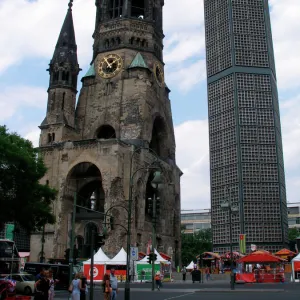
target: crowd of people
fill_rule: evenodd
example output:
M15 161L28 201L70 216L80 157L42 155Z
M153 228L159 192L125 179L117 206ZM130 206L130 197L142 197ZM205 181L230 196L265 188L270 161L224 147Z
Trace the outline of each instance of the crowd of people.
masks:
M54 289L56 284L59 280L54 279L52 270L46 270L42 269L36 277L35 287L34 300L53 300L55 295ZM87 280L83 273L77 273L69 288L69 291L72 295L72 300L85 300L87 292Z

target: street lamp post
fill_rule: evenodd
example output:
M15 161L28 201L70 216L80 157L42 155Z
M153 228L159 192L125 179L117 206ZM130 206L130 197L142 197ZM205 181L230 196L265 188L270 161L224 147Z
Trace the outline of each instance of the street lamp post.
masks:
M145 170L154 169L159 169L156 167L144 167L137 169L133 174L133 160L135 153L142 150L146 150L152 153L155 157L156 161L159 161L158 155L150 148L144 147L139 147L135 149L132 145L133 149L130 161L130 177L129 175L130 182L129 191L128 208L128 212L127 233L127 244L126 273L125 292L124 299L126 300L130 300L130 283L129 279L130 269L130 258L131 236L131 213L132 205L133 185L133 181L134 177L137 173L140 170L147 169Z
M239 212L239 208L238 205L232 205L231 200L231 192L232 191L228 190L228 199L221 202L220 206L222 210L230 212L229 213L229 221L230 241L230 251L231 267L230 280L230 284L231 290L235 290L234 281L233 262L233 252L232 233L232 214L236 214Z

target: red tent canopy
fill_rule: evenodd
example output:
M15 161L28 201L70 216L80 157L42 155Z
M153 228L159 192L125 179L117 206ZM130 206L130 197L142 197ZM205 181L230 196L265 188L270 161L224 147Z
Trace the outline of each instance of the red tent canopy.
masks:
M167 260L171 261L171 257L168 255L162 252L159 252L160 255L166 260Z
M255 263L272 262L281 262L285 261L285 260L265 252L255 252L246 256L245 256L238 260L239 263Z

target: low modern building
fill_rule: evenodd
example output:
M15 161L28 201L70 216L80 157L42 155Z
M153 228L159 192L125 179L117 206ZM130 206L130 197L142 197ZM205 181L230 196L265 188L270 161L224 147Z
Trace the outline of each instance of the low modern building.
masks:
M300 229L300 203L298 204L288 204L288 224L289 228L296 228Z
M189 233L193 234L198 231L201 230L211 228L211 213L210 209L204 209L200 210L182 210L181 213L181 226L184 233Z

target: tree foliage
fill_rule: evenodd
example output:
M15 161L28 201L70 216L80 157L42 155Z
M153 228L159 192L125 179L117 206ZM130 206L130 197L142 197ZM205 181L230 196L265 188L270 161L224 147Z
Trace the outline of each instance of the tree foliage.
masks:
M22 138L17 133L9 133L5 126L0 126L0 222L15 222L28 231L39 229L46 223L52 224L56 221L52 212L51 204L55 197L56 192L48 186L40 184L39 181L46 173L46 168L41 157L38 154L38 150L34 148L31 142Z
M300 234L298 228L289 228L288 233L289 242L290 241L295 241L298 236L299 238Z
M196 256L204 252L208 251L212 251L212 234L211 229L206 229L204 230L200 230L193 234L187 234L183 232L181 233L182 251L182 261L183 265L185 265L189 264L192 260L196 262Z

